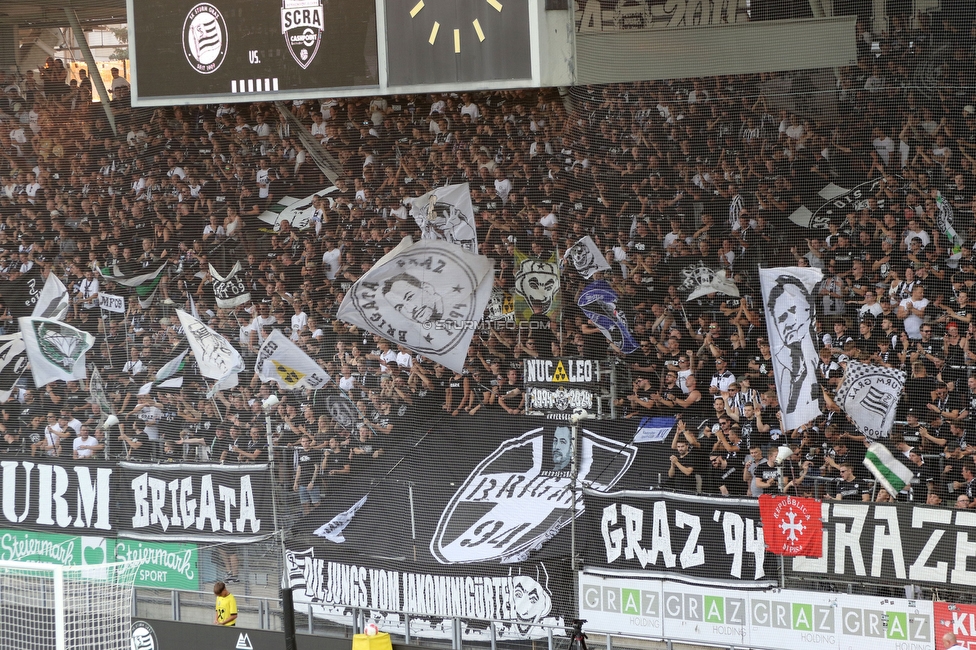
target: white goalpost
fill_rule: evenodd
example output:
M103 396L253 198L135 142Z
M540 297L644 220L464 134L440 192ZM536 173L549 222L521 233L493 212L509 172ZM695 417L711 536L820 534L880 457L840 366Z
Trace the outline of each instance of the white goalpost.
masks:
M139 562L130 562L74 567L37 563L0 561L0 648L7 650L130 650L133 586Z

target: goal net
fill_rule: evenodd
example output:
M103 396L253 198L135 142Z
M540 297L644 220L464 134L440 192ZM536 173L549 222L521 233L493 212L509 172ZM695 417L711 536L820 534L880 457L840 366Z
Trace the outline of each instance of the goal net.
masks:
M129 650L131 646L131 625L133 585L138 563L130 562L78 567L71 567L25 562L0 562L0 648L7 650Z

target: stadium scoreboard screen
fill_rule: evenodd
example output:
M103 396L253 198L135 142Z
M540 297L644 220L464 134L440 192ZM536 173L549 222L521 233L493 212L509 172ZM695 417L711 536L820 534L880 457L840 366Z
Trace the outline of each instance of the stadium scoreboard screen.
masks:
M538 0L207 0L128 0L129 34L133 104L145 106L201 102L235 102L384 93L446 90L463 83L471 88L537 86L539 73L533 74L534 54L531 10L538 7Z
M374 86L378 84L375 5L364 0L212 0L206 3L193 0L135 0L130 3L130 41L133 45L134 104L141 100L177 103L181 97L237 95L236 101L248 101L254 94L287 93L306 89Z

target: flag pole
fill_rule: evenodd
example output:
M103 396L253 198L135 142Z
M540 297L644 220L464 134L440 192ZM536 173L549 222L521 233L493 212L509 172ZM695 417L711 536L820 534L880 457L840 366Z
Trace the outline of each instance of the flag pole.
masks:
M221 422L224 422L224 418L221 411L219 406L215 398L216 392L211 393L211 387L206 377L201 376L203 379L204 383L207 388L207 394L210 395L210 399L215 408L216 412L220 418Z

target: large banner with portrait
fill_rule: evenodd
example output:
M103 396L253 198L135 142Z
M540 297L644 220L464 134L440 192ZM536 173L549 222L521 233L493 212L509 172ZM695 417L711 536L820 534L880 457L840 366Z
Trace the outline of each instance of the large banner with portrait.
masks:
M322 607L312 611L331 618L343 607L369 607L362 602L400 603L404 609L432 618L431 635L437 636L438 619L451 615L485 615L513 621L512 635L545 636L544 629L529 630L527 620L562 619L570 613L569 602L559 605L566 592L553 585L571 585L568 560L570 523L585 511L581 490L572 490L572 429L566 424L528 417L485 414L463 419L444 417L414 442L376 454L386 441L374 438L368 455L358 454L349 475L325 477L330 496L294 529L289 539L290 577L296 601ZM634 464L638 450L624 435L616 434L603 422L588 422L578 430L578 486L607 491L621 483ZM382 587L386 596L357 595L336 582L353 571ZM525 614L515 594L532 591L553 607ZM464 613L446 614L442 604L465 592L465 601L486 599L482 606L465 604ZM398 558L396 563L377 558Z
M822 414L819 406L820 392L816 369L817 351L814 341L815 312L813 298L815 287L822 279L822 271L814 268L787 267L760 269L760 280L765 303L766 321L772 357L775 383L783 416L783 426L787 429L794 429L811 421Z
M356 281L344 298L337 312L337 318L411 350L458 372L462 371L471 339L484 314L492 293L493 279L493 261L487 257L468 252L461 247L440 239L427 239L415 242L408 236Z

